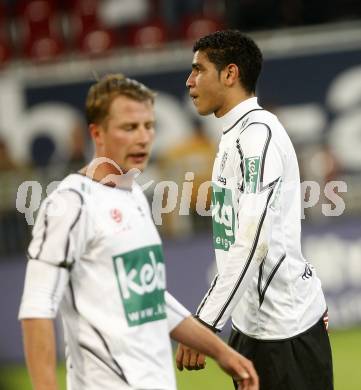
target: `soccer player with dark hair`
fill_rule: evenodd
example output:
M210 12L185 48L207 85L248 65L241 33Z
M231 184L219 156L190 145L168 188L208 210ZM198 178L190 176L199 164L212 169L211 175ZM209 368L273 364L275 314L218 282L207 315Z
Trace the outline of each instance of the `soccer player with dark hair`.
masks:
M28 253L28 262L24 289L19 316L22 322L26 360L34 390L56 390L56 359L53 321L59 308L62 315L66 344L67 385L68 390L161 390L176 390L176 385L172 360L170 337L191 346L216 359L220 366L241 384L243 389L258 390L258 378L251 362L234 351L211 332L191 317L188 311L166 291L165 269L161 241L154 224L146 198L134 179L135 174L146 167L154 138L154 93L142 84L121 75L107 75L90 88L86 102L86 112L96 157L82 171L67 176L43 203L38 215Z
M192 69L186 84L195 107L200 115L214 114L218 120L222 136L212 172L212 205L213 239L218 272L196 313L197 319L215 332L221 331L228 318L232 317L232 331L229 343L232 347L252 360L260 378L260 389L268 390L331 390L333 386L332 357L326 325L327 309L320 281L313 266L303 257L300 244L301 228L301 202L299 169L294 148L286 132L277 117L260 106L255 95L257 81L262 65L262 53L253 40L236 30L214 32L195 42ZM180 344L177 355L177 367L191 369L204 367L204 356Z

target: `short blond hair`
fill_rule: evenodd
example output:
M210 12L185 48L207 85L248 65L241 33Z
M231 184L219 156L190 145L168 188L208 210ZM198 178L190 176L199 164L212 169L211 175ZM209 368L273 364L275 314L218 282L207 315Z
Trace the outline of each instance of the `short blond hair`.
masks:
M155 92L150 89L143 84L133 79L128 78L121 74L110 74L103 77L90 87L86 100L86 116L88 124L103 124L106 120L109 114L109 109L114 99L119 96L125 96L131 99L142 102L149 101L153 104L155 97Z

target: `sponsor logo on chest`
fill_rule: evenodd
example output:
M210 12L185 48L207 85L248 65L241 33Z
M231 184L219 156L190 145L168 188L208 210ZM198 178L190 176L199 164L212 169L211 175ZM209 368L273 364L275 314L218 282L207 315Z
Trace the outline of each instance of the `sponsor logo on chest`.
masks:
M214 248L228 251L230 246L234 243L234 239L235 217L231 190L229 189L219 187L213 183L212 200L212 212L213 234L213 238Z
M166 284L165 269L162 251L160 245L155 245L143 248L119 255L113 257L113 262L119 289L127 321L129 326L140 325L147 322L159 320L166 317L165 310L164 293Z

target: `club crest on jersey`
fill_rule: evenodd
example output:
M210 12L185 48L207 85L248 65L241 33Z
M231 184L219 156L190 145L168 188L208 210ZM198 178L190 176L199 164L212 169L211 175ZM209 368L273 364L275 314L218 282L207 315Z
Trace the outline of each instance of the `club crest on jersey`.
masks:
M249 116L248 118L244 120L241 124L241 127L240 128L242 129L247 125L249 121Z
M110 214L112 219L117 223L121 223L123 218L120 210L116 208L114 208L110 210Z
M225 165L228 157L228 153L229 152L225 151L222 157L222 158L220 166L219 174L217 178L218 181L225 185L226 185L226 178L222 177L222 174L225 168Z
M256 193L257 191L260 173L260 157L251 157L245 159L245 175L244 179L245 185L245 193Z
M220 166L220 176L223 173L225 166L228 156L228 152L224 152L224 154L223 154Z
M302 279L305 280L311 278L313 274L312 270L312 266L308 263L306 263L304 272L302 276Z

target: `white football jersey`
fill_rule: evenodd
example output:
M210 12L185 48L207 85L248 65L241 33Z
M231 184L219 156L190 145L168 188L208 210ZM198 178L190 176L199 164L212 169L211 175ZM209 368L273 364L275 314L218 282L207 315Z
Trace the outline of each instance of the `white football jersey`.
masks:
M218 272L208 292L198 308L197 317L219 331L231 315L234 327L253 338L274 340L288 338L303 332L316 323L327 309L320 282L313 267L304 258L301 251L301 203L299 170L295 150L286 132L276 116L258 106L257 98L251 98L239 104L219 120L223 133L214 165L212 177L213 194L212 201L213 238Z
M135 182L130 190L115 188L101 184L79 174L72 174L63 180L57 189L43 203L33 230L33 237L28 252L29 260L19 318L54 318L60 305L65 334L68 389L77 390L94 390L147 389L172 390L176 389L169 332L190 313L165 291L166 279L161 241L152 219L147 201L139 186Z

